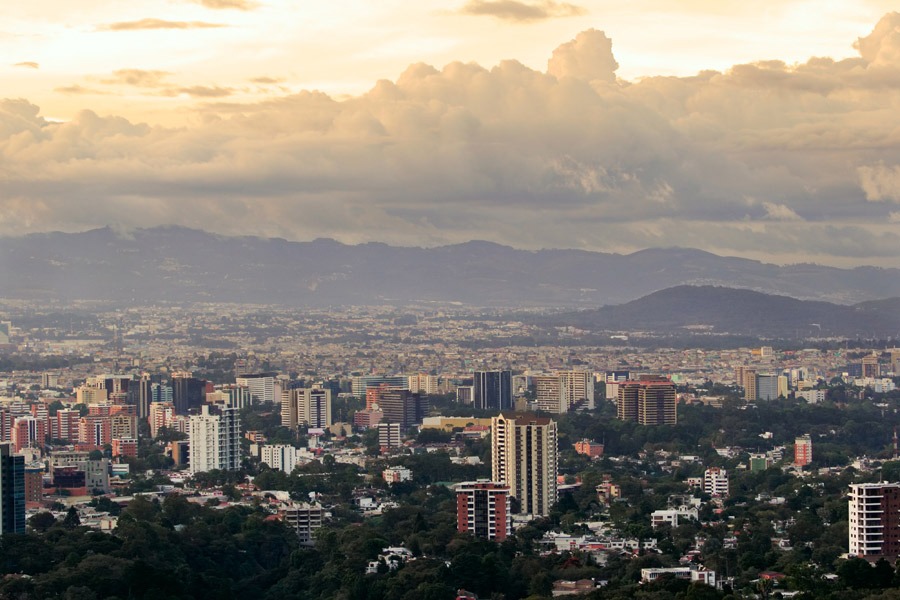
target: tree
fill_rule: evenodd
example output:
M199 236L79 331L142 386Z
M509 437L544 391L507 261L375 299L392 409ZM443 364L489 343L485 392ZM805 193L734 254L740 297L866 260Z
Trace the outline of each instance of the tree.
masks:
M33 530L40 532L45 532L57 522L53 514L47 511L42 511L34 515L29 519L28 523Z
M69 528L75 528L81 525L80 518L77 510L74 506L70 507L62 523L64 527Z

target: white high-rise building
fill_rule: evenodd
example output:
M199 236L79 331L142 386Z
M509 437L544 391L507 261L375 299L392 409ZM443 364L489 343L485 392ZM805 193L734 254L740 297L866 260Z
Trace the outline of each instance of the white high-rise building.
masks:
M281 422L282 426L294 429L303 424L313 428L326 428L332 426L332 393L330 389L314 387L312 388L298 388L282 391L281 396Z
M896 558L900 553L900 483L864 483L850 485L849 506L849 554L854 556Z
M279 470L289 474L291 473L298 462L300 454L299 450L290 445L283 444L277 445L264 445L261 449L261 462L267 464L272 470Z
M274 403L276 399L275 396L275 377L271 375L264 375L249 375L242 377L237 377L235 381L236 385L241 387L245 387L249 389L251 399L253 404L266 403Z
M519 512L539 516L546 516L557 499L557 478L558 470L557 447L557 424L552 419L530 415L516 415L507 417L502 414L492 419L491 431L492 439L492 481L505 484L510 488L510 495L517 501Z
M408 376L408 389L414 393L431 394L438 394L438 377L434 375L418 374L416 375Z
M209 405L202 405L200 415L192 415L189 422L190 468L192 474L214 470L236 470L240 468L241 457L240 436L241 431L239 410L235 408L223 408L220 414L210 414Z
M591 410L595 407L594 398L594 378L592 373L584 371L561 371L554 375L536 376L532 377L535 390L538 409L542 411L559 414L569 412L579 405Z
M711 467L705 470L703 481L703 491L711 496L727 497L729 494L729 481L727 471L724 469L716 467Z

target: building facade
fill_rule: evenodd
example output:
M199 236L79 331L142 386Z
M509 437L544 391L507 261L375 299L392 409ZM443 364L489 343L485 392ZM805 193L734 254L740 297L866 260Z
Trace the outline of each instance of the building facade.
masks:
M876 559L880 557L893 558L900 556L900 484L892 483L866 483L850 485L849 506L849 554L857 557Z
M510 503L510 489L508 485L502 483L480 480L460 483L455 486L457 497L457 524L459 532L470 532L476 537L493 541L502 541L508 538L512 533Z
M213 470L239 470L241 461L240 430L240 417L237 409L231 408L223 409L220 414L211 414L208 406L202 406L200 415L191 415L189 425L190 457L190 470L191 474Z
M512 382L512 371L476 371L473 375L473 400L475 408L483 410L494 410L499 411L508 410L513 407Z
M557 479L558 469L557 446L557 424L552 419L525 414L509 416L502 415L492 418L491 430L492 440L492 481L505 484L510 488L510 494L515 500L519 512L539 516L546 516L557 499Z

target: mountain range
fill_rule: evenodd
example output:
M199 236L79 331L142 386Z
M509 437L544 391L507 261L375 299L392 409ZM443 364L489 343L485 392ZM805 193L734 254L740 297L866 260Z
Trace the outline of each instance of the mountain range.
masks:
M380 243L348 245L329 239L301 242L255 237L230 237L182 227L170 226L122 232L107 227L79 233L46 233L0 238L0 297L36 300L104 300L113 302L204 301L277 304L314 307L377 304L406 305L423 302L455 302L484 307L593 307L623 303L678 285L721 286L847 305L900 295L900 269L865 267L846 269L807 264L781 266L682 248L650 249L626 255L575 250L522 250L483 241L429 248L395 247Z

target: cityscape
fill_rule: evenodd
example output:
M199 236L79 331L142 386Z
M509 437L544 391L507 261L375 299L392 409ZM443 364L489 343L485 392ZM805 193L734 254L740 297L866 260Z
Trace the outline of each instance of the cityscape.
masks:
M0 99L0 600L548 600L562 596L590 600L900 600L900 27L891 2L768 0L753 4L521 0L427 0L419 3L269 0L39 0L0 5L3 93Z

